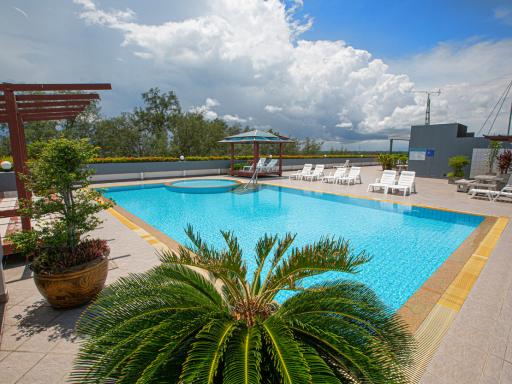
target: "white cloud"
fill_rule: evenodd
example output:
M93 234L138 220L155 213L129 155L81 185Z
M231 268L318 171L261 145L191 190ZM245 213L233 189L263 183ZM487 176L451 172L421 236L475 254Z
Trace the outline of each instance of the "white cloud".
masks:
M264 108L264 110L270 113L273 113L280 112L284 109L282 107L270 105L266 105Z
M190 107L189 112L195 113L203 115L205 119L209 120L213 120L217 118L218 114L214 111L210 109L213 108L221 104L215 99L211 98L207 98L204 104L200 106Z
M314 41L300 39L300 35L312 26L312 18L296 19L295 13L303 1L297 0L288 8L280 0L212 0L197 8L194 15L154 25L135 21L136 14L131 10L102 10L91 0L74 0L83 7L80 16L85 22L102 26L121 32L122 46L153 65L167 83L173 86L180 96L184 92L190 101L204 100L204 95L215 95L215 105L206 104L192 109L215 119L220 114L226 121L248 115L254 116L251 126L271 126L293 135L331 139L343 138L382 137L392 129L403 129L423 121L424 97L409 92L418 88L442 88L443 94L432 101L432 122L458 121L475 125L483 119L496 98L507 74L504 62L512 58L512 41L481 42L475 41L461 45L441 44L433 50L416 56L386 63L363 49L357 49L341 41L318 40Z
M494 11L494 18L507 25L512 26L512 8L509 8L501 7L499 8L495 8Z
M222 116L222 119L228 123L245 123L249 120L248 119L242 118L237 115L233 115L227 114Z
M218 100L211 98L207 98L205 104L206 107L210 109L211 108L219 106L220 104Z

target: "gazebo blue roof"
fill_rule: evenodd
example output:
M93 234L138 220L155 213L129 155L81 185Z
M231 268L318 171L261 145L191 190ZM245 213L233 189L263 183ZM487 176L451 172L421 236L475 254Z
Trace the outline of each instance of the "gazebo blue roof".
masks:
M235 135L229 136L220 141L222 143L257 143L290 143L294 141L289 138L281 135L278 136L266 131L256 130L245 132Z

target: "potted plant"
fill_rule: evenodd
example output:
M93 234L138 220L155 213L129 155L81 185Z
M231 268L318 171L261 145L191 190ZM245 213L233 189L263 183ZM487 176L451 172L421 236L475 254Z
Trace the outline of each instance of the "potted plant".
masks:
M454 184L455 180L464 177L464 169L470 162L467 156L460 155L449 158L448 165L454 170L447 174L449 184Z
M497 156L498 163L498 167L500 171L501 174L506 174L510 168L512 164L512 151L507 149Z
M75 383L289 383L409 383L406 371L411 364L414 341L403 321L385 306L374 292L363 284L350 280L333 280L327 283L306 287L300 283L329 270L355 274L370 258L364 253L355 252L343 239L326 238L300 248L291 248L295 236L288 234L282 237L263 235L255 246L254 267L250 273L236 237L230 232L221 232L227 246L222 250L205 243L189 226L187 233L192 243L191 249L162 252L162 264L148 272L131 276L114 283L104 290L82 316L77 327L78 334L85 337L70 378ZM279 304L275 297L283 290L296 293Z
M381 153L377 156L378 161L381 165L382 166L382 170L389 170L393 168L395 164L396 161L393 155L389 154Z
M85 140L70 140L62 138L48 141L41 150L37 158L29 162L27 174L23 178L29 191L34 195L33 199L20 201L20 215L32 218L34 225L33 230L14 233L10 238L16 250L32 258L31 268L34 273L35 284L40 292L54 308L68 308L81 305L91 300L103 287L107 276L109 248L105 240L87 238L86 234L97 227L101 222L96 214L110 205L99 200L99 193L94 190L87 188L89 184L88 178L93 172L87 166L88 161L97 155L96 149Z

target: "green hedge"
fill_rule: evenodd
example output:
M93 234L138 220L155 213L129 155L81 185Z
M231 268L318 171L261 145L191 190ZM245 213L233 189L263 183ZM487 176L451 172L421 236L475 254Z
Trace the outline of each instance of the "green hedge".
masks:
M120 163L143 162L171 162L180 161L179 157L110 157L106 158L96 158L90 163ZM330 155L332 154L324 155L320 154L318 155L284 155L283 159L304 159L327 158L375 158L377 154L350 154ZM229 160L230 156L209 156L205 157L195 156L185 157L185 161L197 161L220 160ZM235 156L235 160L248 160L252 159L252 156Z

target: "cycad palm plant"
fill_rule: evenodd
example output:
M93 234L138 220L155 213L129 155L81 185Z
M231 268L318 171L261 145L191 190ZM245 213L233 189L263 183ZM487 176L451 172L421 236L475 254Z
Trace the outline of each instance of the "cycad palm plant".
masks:
M221 232L227 245L226 250L218 250L208 245L189 226L187 233L192 243L190 249L180 248L179 252L166 251L161 256L162 264L148 272L120 279L102 292L95 303L90 306L80 320L77 331L86 338L76 360L72 380L81 383L229 383L238 384L263 383L405 383L404 369L410 362L412 340L403 323L385 307L371 290L363 285L352 281L339 281L307 288L301 287L301 280L328 271L354 273L370 258L364 253L355 254L346 241L326 238L306 247L290 249L295 237L287 234L283 239L266 235L259 240L255 248L256 267L250 281L239 243L231 232ZM298 291L295 295L280 305L273 300L280 290Z

